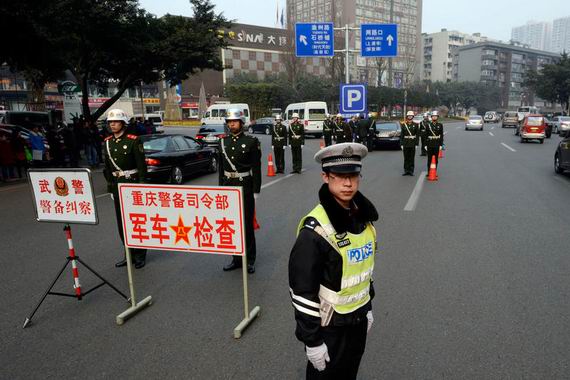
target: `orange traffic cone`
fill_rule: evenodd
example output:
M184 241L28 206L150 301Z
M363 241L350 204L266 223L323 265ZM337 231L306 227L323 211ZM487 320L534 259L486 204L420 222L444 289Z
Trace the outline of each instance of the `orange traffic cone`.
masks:
M323 140L321 140L320 143L320 149L323 149L325 146L325 144Z
M431 162L429 171L428 176L428 181L436 181L438 180L437 171L436 160L435 156L432 156L432 160Z
M256 230L260 229L260 226L257 220L256 216L256 212L254 209L254 215L253 222L254 230Z
M272 154L270 153L268 156L268 167L267 176L272 177L276 175L275 172L275 166L274 166Z
M444 158L443 150L441 150L443 149L439 150L439 153L438 158L440 159Z

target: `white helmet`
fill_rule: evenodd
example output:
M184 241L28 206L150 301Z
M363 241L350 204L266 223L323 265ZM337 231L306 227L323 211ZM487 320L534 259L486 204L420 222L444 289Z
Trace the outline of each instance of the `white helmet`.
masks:
M415 116L415 115L414 111L407 111L406 117L407 116Z
M342 118L343 117L341 113L337 113L336 118Z
M292 118L299 118L299 114L297 113L293 113L292 116Z
M431 114L432 117L437 116L435 117L439 117L439 115L438 111L432 111Z
M242 122L243 125L245 123L245 119L242 110L233 108L234 109L229 109L227 110L226 119L225 117L226 122L232 120L238 120Z
M426 111L423 115L424 119L425 118L429 117L429 113L427 112Z
M325 116L327 119L331 116L329 113L326 113Z
M276 115L275 118L276 121L281 121L282 119L281 115Z
M368 118L372 118L373 117L372 113L368 113Z
M113 109L108 112L107 117L107 122L112 121L123 121L124 123L128 123L129 119L127 115L123 110L119 109Z

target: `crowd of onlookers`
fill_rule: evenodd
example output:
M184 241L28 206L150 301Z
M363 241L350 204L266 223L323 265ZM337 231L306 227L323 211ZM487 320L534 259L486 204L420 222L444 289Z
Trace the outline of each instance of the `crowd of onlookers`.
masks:
M98 125L97 123L88 121L81 117L73 119L72 123L68 124L60 122L53 126L41 126L37 125L3 128L0 132L0 181L7 182L18 180L26 177L26 170L31 167L49 168L58 167L89 167L94 169L103 163L103 141L109 134L106 124ZM127 129L127 133L140 135L156 133L156 129L151 121L146 121L131 119Z

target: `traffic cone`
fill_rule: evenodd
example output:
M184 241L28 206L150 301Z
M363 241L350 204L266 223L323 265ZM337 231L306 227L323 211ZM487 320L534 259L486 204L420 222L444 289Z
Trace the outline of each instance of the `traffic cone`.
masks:
M325 144L323 140L321 140L320 143L320 149L323 149L325 146Z
M272 177L276 175L275 172L275 166L274 166L272 154L270 153L268 156L268 168L267 175L268 177Z
M439 153L438 158L440 159L444 158L443 149L442 149L438 151L440 152Z
M436 161L435 156L432 156L432 160L431 162L429 171L428 176L428 181L436 181L438 180L437 171Z
M253 222L254 230L256 230L260 229L260 226L258 222L256 216L256 212L254 208L254 215Z

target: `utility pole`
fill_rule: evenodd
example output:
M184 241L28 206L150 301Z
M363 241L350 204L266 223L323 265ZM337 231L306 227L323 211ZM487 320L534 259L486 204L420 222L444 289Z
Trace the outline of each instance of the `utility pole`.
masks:
M392 68L393 62L393 58L389 56L388 61L388 87L394 87L393 84L393 72ZM394 0L390 0L390 23L393 24L394 8Z
M349 31L351 30L355 31L360 30L359 28L351 27L347 23L344 27L336 28L332 28L335 30L345 31L345 49L338 50L334 50L335 53L340 52L345 54L345 83L348 84L350 83L350 74L349 59L349 55L352 51L352 53L358 52L361 50L353 49L349 49Z

